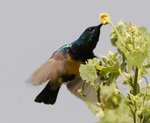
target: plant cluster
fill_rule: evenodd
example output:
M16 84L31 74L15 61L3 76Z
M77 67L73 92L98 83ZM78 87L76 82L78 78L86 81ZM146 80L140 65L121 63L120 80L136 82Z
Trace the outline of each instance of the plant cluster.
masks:
M148 78L150 74L149 67L150 69L150 34L144 26L133 26L132 23L126 23L121 20L116 28L113 23L112 23L108 14L104 13L100 16L100 20L103 25L110 24L113 29L110 35L111 44L118 50L114 54L111 50L107 56L101 56L100 60L96 58L88 60L86 64L80 66L80 74L85 83L91 84L97 93L97 97L100 102L94 105L87 103L92 112L100 117L99 123L150 123L150 86ZM120 84L127 87L128 89L126 93L122 90L118 89ZM94 83L99 76L101 83ZM83 87L80 91L81 94L84 88Z

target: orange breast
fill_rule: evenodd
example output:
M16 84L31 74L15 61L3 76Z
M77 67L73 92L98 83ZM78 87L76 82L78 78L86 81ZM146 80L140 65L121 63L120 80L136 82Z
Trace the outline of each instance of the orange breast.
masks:
M71 75L79 75L79 68L82 63L83 65L83 62L81 61L76 61L71 59L71 56L68 56L67 59L68 63L67 67L68 65L67 69L67 73Z

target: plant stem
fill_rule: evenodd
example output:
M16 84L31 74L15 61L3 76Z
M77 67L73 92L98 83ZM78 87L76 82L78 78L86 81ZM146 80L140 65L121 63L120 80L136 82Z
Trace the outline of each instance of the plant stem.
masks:
M125 44L121 36L113 23L109 21L108 23L112 26L116 33L117 33L118 37L122 43L124 47L125 45Z
M133 115L134 121L134 123L137 123L137 103L135 101L135 111Z
M124 80L125 82L126 80L126 79L122 73L120 68L119 67L118 71L120 74L120 75Z
M147 85L148 87L149 83L148 80L145 76L141 76L144 78Z
M113 23L110 21L108 21L108 25L109 24L112 26L116 33L122 44L130 53L130 49L126 46L128 45L125 45L124 41L121 36L120 34Z
M136 113L133 115L134 119L134 123L136 123Z
M127 103L127 104L129 107L132 114L134 115L134 112L131 106L130 105L130 104L127 100L123 93L119 90L118 91L122 96Z
M138 88L139 90L138 79L138 68L136 66L135 71L134 81L133 90L133 94L136 95L137 95L139 91Z
M132 36L133 42L133 48L135 51L135 39L134 35Z

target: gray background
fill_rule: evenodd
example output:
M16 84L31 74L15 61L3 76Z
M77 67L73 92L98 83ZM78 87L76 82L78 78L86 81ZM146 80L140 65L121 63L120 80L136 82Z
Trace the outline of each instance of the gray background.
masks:
M0 3L0 123L95 123L97 120L84 103L73 95L63 86L60 91L56 104L52 106L50 105L38 104L33 101L36 95L43 89L44 85L37 87L33 87L27 84L26 81L35 69L51 56L52 53L64 44L72 42L89 26L99 24L98 18L100 13L105 12L109 13L113 22L117 24L121 17L124 21L128 22L132 21L133 24L144 25L150 29L150 13L149 15L150 2L146 0L88 0L42 0L1 0ZM95 51L96 55L105 55L109 52L107 51L115 49L110 44L109 36L111 27L108 25L103 27L100 40Z

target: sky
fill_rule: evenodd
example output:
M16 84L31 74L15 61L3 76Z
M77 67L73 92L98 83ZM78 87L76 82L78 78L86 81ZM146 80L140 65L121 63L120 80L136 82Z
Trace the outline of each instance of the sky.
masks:
M121 18L126 22L132 22L133 25L146 26L150 31L150 14L148 13L150 6L150 0L114 0L116 1L110 0L73 0L28 0L1 0L0 3L0 58L1 56L0 65L0 122L3 123L71 123L94 123L98 120L90 111L85 103L70 93L65 86L62 86L58 96L57 101L54 105L47 105L35 103L34 100L38 93L44 88L45 84L38 87L33 87L26 82L36 68L38 67L51 56L53 52L63 45L72 42L77 39L80 35L87 27L100 24L98 18L100 13L106 12L110 14L112 22L116 25ZM111 28L108 24L102 28L99 43L94 51L96 55L107 55L109 50L114 50L110 42L109 37Z

